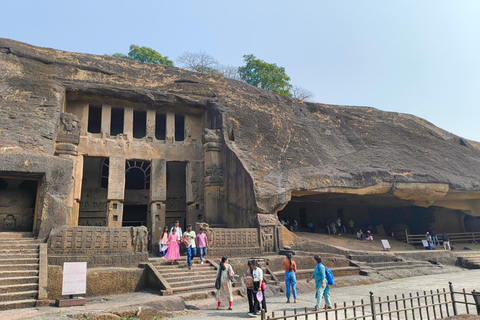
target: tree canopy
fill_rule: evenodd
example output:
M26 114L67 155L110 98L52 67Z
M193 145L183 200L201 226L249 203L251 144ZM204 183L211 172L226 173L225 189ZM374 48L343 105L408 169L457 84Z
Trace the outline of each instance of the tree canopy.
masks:
M264 89L272 91L285 96L291 96L290 90L293 86L289 83L290 77L285 72L285 68L277 66L275 63L268 63L262 60L258 59L252 54L243 56L245 64L244 66L238 68L238 72L242 80L247 83Z
M146 63L151 63L164 65L173 66L173 61L169 60L167 56L163 56L156 51L148 47L143 46L143 47L131 44L128 55L120 53L115 53L110 56L124 58L139 62Z

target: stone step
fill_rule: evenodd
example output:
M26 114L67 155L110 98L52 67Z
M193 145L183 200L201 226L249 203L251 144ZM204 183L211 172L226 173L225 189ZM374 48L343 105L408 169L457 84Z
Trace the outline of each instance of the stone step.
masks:
M18 239L30 239L34 240L34 236L33 232L8 232L2 231L4 232L0 232L0 239L11 239L9 240Z
M26 253L20 254L16 253L18 254L5 253L0 255L0 261L5 260L10 260L29 259L39 259L39 254L37 253L28 254Z
M16 292L8 293L0 293L0 302L3 301L10 301L21 300L32 299L36 299L38 295L38 290L33 290L29 291Z
M27 292L34 291L38 292L38 283L28 283L24 284L18 284L4 285L0 285L0 294L7 293Z
M38 264L0 264L0 271L4 271L13 270L17 271L26 270L38 270L39 266Z
M186 286L172 287L174 294L192 291L197 291L201 290L210 289L216 290L215 288L215 284L213 281L212 283L208 283L199 285L191 286L188 285Z
M39 245L40 241L35 240L31 239L0 239L0 247L3 247L9 245Z
M419 264L424 264L424 263L417 261L391 261L387 262L378 262L366 263L367 266L371 266L372 268L383 267L387 267L391 266L395 267L404 268L418 265Z
M1 255L0 258L0 264L28 264L39 263L39 258L3 258Z
M179 295L183 300L188 301L203 299L211 298L215 296L216 292L216 290L214 287L209 289L209 288L202 290L191 291L180 293L179 294ZM234 288L236 287L232 288L232 294L235 295L240 295L241 289L239 288Z
M21 276L19 277L14 277L0 278L0 286L6 285L25 284L34 283L38 283L40 277L36 276Z
M157 270L161 273L165 273L179 271L198 271L203 272L211 270L215 270L212 266L208 265L192 265L192 266L191 270L189 270L187 265L179 267L177 266L156 266Z
M154 259L150 259L149 262L151 263L155 266L172 266L171 261L169 260L165 260L163 259L152 261ZM187 266L187 260L177 260L173 265L174 266ZM201 265L201 261L198 259L196 259L192 261L192 265ZM204 263L204 265L209 265L208 263Z
M13 277L21 277L34 276L38 276L39 271L37 270L5 270L1 271L0 272L0 278Z
M391 266L379 267L375 267L372 269L376 271L397 270L402 270L414 268L437 268L442 267L444 266L435 265L428 263L419 263L419 264L400 266Z
M205 279L209 278L216 277L216 273L212 273L210 274L206 273L203 273L199 274L187 274L180 277L177 275L162 275L168 282L178 280L176 279L186 280Z
M38 246L36 246L32 248L26 248L22 247L14 248L10 247L7 249L0 249L0 255L3 256L4 254L9 255L15 254L18 255L16 256L25 254L36 255L38 256L39 251Z
M29 308L33 308L36 306L37 300L35 299L24 299L26 300L8 301L4 301L0 302L0 310L7 310L18 309Z
M168 282L173 288L178 287L182 287L189 286L193 288L194 290L198 285L207 284L211 284L209 285L215 284L216 279L215 275L214 277L199 279L185 280L187 279L168 280Z
M193 275L212 274L216 274L216 271L212 269L213 270L199 271L195 271L194 269L190 270L186 269L188 270L183 271L175 270L176 271L164 272L160 272L161 275L165 277L180 277Z
M383 262L396 261L403 260L394 255L350 255L348 259L357 261L366 262Z

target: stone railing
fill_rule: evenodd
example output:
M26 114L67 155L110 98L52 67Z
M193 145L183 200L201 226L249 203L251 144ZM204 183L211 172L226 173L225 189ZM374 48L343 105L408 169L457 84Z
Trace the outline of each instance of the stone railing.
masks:
M62 227L52 230L48 239L48 265L61 265L65 262L82 261L86 261L89 267L96 266L122 266L137 265L140 263L148 262L147 243L147 231L146 227L94 227L81 226L77 227Z
M217 257L224 256L230 257L247 256L251 256L259 254L262 252L259 240L259 232L257 228L209 228L207 224L202 223L197 225L197 231L201 226L205 229L209 244L208 251L208 255Z

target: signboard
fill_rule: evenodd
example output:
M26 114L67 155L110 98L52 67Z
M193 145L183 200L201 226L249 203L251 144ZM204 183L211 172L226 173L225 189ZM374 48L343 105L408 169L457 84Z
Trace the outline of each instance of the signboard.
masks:
M382 239L381 241L383 246L385 250L389 250L391 247L388 240L386 239Z
M63 274L62 295L67 295L86 294L86 286L87 266L87 262L64 262L63 270Z
M421 240L424 247L429 247L428 242L427 240Z

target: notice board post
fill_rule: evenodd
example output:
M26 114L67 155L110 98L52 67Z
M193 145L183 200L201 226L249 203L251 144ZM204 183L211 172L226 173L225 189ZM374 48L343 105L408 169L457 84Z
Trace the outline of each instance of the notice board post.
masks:
M86 304L86 299L82 297L73 298L77 295L86 294L86 284L87 266L87 262L64 262L63 269L62 296L69 296L69 298L56 299L56 307L77 306L82 306Z

